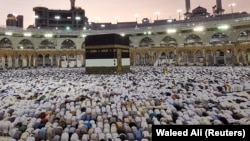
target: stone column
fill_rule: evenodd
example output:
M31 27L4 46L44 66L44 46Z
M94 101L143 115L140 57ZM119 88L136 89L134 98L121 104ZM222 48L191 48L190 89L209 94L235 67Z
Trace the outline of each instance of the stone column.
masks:
M37 57L33 57L33 58L32 62L34 67L37 67Z
M80 66L84 67L85 65L85 56L83 55L81 55L81 63L82 65Z
M51 56L52 55L49 56L50 61L50 65L52 68L53 64L53 55Z
M227 55L226 53L226 56L224 52L224 64L228 65L227 64L227 60L226 62Z
M193 64L197 64L196 59L197 61L196 56L197 58L196 54L193 54Z
M27 67L27 58L22 58L22 66L23 68Z
M244 65L248 64L247 63L246 58L246 54L243 52L242 52L243 64Z
M184 56L185 60L185 64L184 65L189 63L188 54L189 53L185 53L185 58Z
M12 57L8 57L8 68L12 68Z
M5 57L2 57L1 64L2 64L2 68L5 69Z
M45 67L45 56L43 54L43 67Z
M179 65L179 54L175 54L175 59L176 57L175 62L176 63L174 64Z
M15 58L15 68L18 68L19 66L19 57L17 58Z
M214 65L216 62L217 64L216 59L216 54L213 55L214 60L212 65Z
M29 59L28 67L32 67L32 57L31 56L27 57L29 58L28 61Z
M207 55L205 55L207 54L203 55L203 64L205 67L208 63L207 62Z
M60 58L61 58L59 54L56 58L57 58L57 67L61 67L61 62Z
M235 49L232 54L234 56L235 62L232 63L235 65L239 65L239 56L237 51Z

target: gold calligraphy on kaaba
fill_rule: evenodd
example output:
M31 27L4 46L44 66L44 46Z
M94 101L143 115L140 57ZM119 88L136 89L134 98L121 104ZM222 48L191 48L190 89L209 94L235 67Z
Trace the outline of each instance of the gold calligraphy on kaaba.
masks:
M130 51L128 50L122 50L122 52L127 53Z
M109 52L109 50L107 49L102 49L101 52L104 53Z
M97 50L90 50L90 53L97 53Z

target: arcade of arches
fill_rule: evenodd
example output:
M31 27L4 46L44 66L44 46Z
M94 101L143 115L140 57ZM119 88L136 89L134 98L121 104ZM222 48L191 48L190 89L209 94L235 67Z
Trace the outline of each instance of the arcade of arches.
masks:
M131 65L152 65L156 66L163 65L168 65L172 64L177 65L237 65L250 65L250 29L239 29L237 30L229 30L225 32L208 32L207 30L206 34L199 33L201 34L194 33L165 35L157 34L159 35L153 35L133 36L129 39L135 42L132 47L130 53Z
M242 44L243 45L236 45L238 46L232 45L218 46L200 47L196 46L190 47L162 47L140 48L131 48L130 53L131 65L152 65L156 66L163 65L201 65L199 66L206 65L206 66L213 65L250 65L250 46Z
M213 33L207 32L206 37L204 37L200 34L189 33L180 35L165 35L158 34L154 35L132 36L130 38L130 65L154 65L154 66L175 64L173 65L250 65L250 30L244 30L240 29L236 32L229 33L219 32ZM0 69L35 67L85 67L85 43L84 38L42 38L40 39L32 38L12 37L6 36L0 36Z
M32 40L26 39L21 40L17 45L16 47L14 46L12 41L10 39L6 38L2 38L0 41L0 68L2 69L15 68L38 67L82 67L84 66L85 50L81 48L76 48L76 43L69 39L64 40L61 44L61 48L57 49L56 41L48 39L42 40L38 46L36 48L35 46L32 42Z
M84 50L55 50L51 51L47 50L42 51L26 50L20 50L0 49L1 66L0 67L4 69L12 68L16 68L45 67L80 67L84 66Z
M168 47L170 48L162 47L140 48L130 48L130 57L131 65L152 65L156 66L163 65L168 65L172 64L177 65L250 65L250 45L241 45L237 46L227 45L228 46L214 47ZM85 49L65 50L30 50L26 49L20 50L4 49L0 49L0 56L2 63L1 68L9 68L42 67L84 67Z

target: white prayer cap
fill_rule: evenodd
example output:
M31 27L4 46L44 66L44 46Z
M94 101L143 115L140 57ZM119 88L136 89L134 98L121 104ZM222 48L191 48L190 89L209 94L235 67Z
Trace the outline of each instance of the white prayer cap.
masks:
M232 118L227 118L228 123L235 123L239 121Z
M67 128L65 128L64 131L66 133L68 133L69 129Z
M167 125L167 123L163 121L162 120L161 125Z
M192 118L198 120L200 119L200 116L196 115Z
M195 125L202 124L196 119L191 119L192 124Z
M189 120L191 118L187 115L185 115L183 116L185 120Z
M241 113L245 118L249 118L248 112L247 114L245 111L243 111L241 112Z
M183 120L177 119L176 122L177 125L182 125L183 124L182 121Z
M177 114L181 117L183 117L185 115L185 111L184 114L182 111L178 111Z
M249 125L250 125L250 120L248 120L246 124Z
M218 125L222 124L220 120L214 120L214 124L217 125Z

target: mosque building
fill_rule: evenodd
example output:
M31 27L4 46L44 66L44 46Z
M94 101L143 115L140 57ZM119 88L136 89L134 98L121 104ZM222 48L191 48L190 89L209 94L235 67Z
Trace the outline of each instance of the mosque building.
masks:
M145 17L142 23L133 22L135 23L127 22L114 24L100 23L88 23L84 10L75 6L75 1L72 0L70 10L50 10L46 8L35 7L34 10L36 16L35 23L35 27L26 29L14 30L8 28L1 28L0 33L0 59L1 69L16 68L45 67L85 67L86 52L85 47L85 38L90 35L107 34L114 33L123 36L129 36L130 65L151 65L155 66L164 64L168 64L190 66L195 65L199 66L218 65L250 65L250 48L249 44L250 38L250 15L245 12L237 12L224 15L221 1L217 0L212 14L208 13L206 8L199 6L191 11L191 4L189 0L186 0L186 11L184 20L169 19L156 21L151 24ZM76 17L80 16L78 21Z
M35 7L35 25L26 29L14 27L0 27L0 141L8 141L99 141L151 141L159 139L163 140L174 139L185 136L191 140L212 139L222 136L226 139L231 138L250 141L249 126L250 120L250 14L243 12L225 14L221 0L216 0L216 4L213 8L213 13L208 13L206 8L199 6L191 10L191 0L186 0L186 9L184 20L169 19L159 20L152 22L147 18L143 18L142 23L135 22L99 23L88 23L84 10L75 6L75 0L70 0L71 5L70 10L53 10L42 7ZM8 20L14 20L13 15L8 15ZM181 126L183 125L202 125L200 126Z

